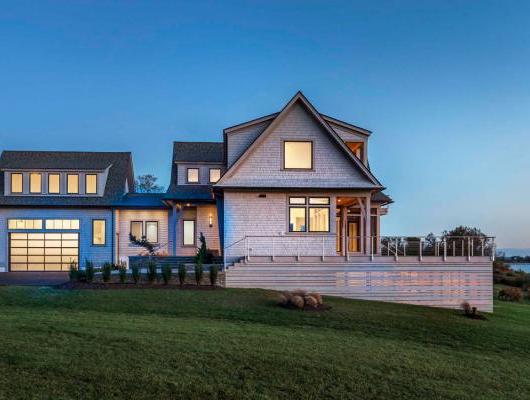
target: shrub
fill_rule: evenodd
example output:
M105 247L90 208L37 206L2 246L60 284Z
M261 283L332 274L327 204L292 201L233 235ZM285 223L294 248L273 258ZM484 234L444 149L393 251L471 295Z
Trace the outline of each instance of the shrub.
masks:
M77 281L78 279L79 271L76 263L71 263L69 269L69 277L70 281Z
M472 313L472 308L468 301L464 301L461 305L461 307L466 315L471 315Z
M158 278L157 271L157 266L156 262L152 261L150 261L147 266L147 276L149 283L153 283Z
M186 277L187 271L185 264L180 264L178 268L178 272L179 282L181 286L185 284Z
M289 303L289 297L284 294L280 294L278 298L278 304L282 306L287 306Z
M299 309L303 309L305 302L304 303L304 298L298 295L293 295L292 297L291 295L290 301L292 305Z
M125 283L127 278L127 268L125 264L119 264L118 266L119 278L121 284Z
M313 292L314 293L309 293L308 296L310 296L314 298L317 301L318 305L322 305L323 304L322 297L319 293Z
M499 291L498 297L500 300L509 301L515 301L520 302L523 298L523 292L520 288L514 287L509 287Z
M198 263L204 264L207 260L206 261L207 253L207 249L206 240L202 232L200 232L199 242L201 243L195 258L195 262Z
M201 262L197 262L195 265L195 276L196 284L199 286L202 280L203 276L203 266Z
M102 278L104 282L109 282L111 277L112 268L112 264L108 263L104 263L102 267Z
M171 278L172 274L172 267L169 265L164 265L162 268L162 276L164 284L168 284Z
M94 266L92 262L88 260L86 260L85 269L86 277L86 281L88 282L92 282L94 278Z
M209 269L209 274L210 282L211 286L215 286L217 282L218 276L218 266L216 265L211 265Z
M318 306L319 305L317 300L312 296L308 296L310 295L304 297L304 301L306 306L308 306L312 308L317 308Z
M131 267L131 273L133 280L135 284L139 284L138 283L140 279L140 269L138 265L137 264L133 264Z

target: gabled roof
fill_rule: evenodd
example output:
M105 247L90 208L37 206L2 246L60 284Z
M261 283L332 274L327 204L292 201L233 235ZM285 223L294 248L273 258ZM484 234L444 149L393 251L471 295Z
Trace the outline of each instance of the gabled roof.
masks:
M127 179L130 191L134 191L134 177L131 152L79 152L57 151L4 151L0 157L0 205L13 206L110 206L121 200L125 190L125 182ZM102 171L109 168L105 189L103 196L27 196L4 196L4 170L41 170L39 169Z
M349 160L352 162L371 183L373 189L383 189L382 185L366 166L355 156L323 117L314 107L304 95L301 91L298 91L279 113L269 116L273 120L263 132L259 135L226 172L221 179L215 186L223 187L223 181L230 177L233 173L244 161L265 139L276 127L283 117L296 103L300 102L310 113L315 119L330 136L332 140Z
M173 162L203 162L222 163L224 159L224 148L222 142L189 142L177 141L173 143Z

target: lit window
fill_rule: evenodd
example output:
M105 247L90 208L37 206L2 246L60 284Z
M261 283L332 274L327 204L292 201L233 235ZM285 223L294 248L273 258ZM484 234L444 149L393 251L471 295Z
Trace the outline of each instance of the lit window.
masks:
M312 147L313 143L306 141L284 141L284 169L312 169Z
M158 243L158 222L154 221L147 221L146 224L146 240L150 243Z
M51 230L78 230L79 228L79 220L77 219L47 219L46 222L46 229Z
M88 194L96 194L97 192L97 175L95 174L89 174L85 175L85 193Z
M306 207L289 207L289 232L306 232Z
M78 194L79 192L79 176L76 174L68 174L67 177L67 193L70 194Z
M9 219L8 222L8 229L12 230L23 229L28 229L26 230L35 229L42 229L42 220L40 219Z
M330 201L328 197L310 197L309 200L309 204L320 205L329 205L330 203Z
M131 221L130 230L130 232L131 236L132 236L138 240L141 240L143 236L143 222L141 221Z
M329 232L329 208L325 207L309 207L309 232Z
M209 172L209 181L210 183L214 183L218 182L221 176L221 170L217 168L213 169L210 169Z
M42 175L39 173L30 173L30 193L41 193L42 191Z
M188 168L187 171L187 183L199 183L199 169L197 168Z
M298 205L305 205L306 203L306 198L304 197L290 197L289 200L289 204Z
M53 194L59 194L60 192L60 175L58 174L49 174L48 177L48 193Z
M22 193L23 191L23 174L19 173L12 173L11 176L11 193Z
M361 142L346 142L346 144L351 151L355 154L355 156L361 160L364 160L364 155L363 148L364 144Z
M106 229L105 224L106 220L93 220L93 227L92 244L95 245L105 245L105 233Z
M183 223L183 245L186 246L194 246L195 244L195 221L193 220L184 220Z

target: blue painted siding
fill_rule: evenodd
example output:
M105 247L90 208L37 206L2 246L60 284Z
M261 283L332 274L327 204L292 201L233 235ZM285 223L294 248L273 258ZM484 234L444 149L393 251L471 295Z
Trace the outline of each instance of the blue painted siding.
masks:
M30 218L39 219L80 219L79 240L79 258L81 266L84 266L86 258L92 261L97 265L101 265L105 262L112 262L113 258L113 212L109 209L28 209L2 208L0 211L0 272L7 271L8 263L8 232L43 232L46 230L8 230L8 219L26 219ZM106 242L104 246L92 246L92 219L102 219L106 221Z

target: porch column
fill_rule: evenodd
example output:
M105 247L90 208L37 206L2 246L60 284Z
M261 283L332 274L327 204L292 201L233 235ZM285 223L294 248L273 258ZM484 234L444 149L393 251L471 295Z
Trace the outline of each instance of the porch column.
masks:
M341 230L342 236L341 240L342 250L342 255L347 256L348 247L348 242L347 233L348 235L347 226L347 207L343 206L341 206Z
M171 254L172 256L176 256L177 241L177 217L178 213L177 209L177 205L176 203L172 203L172 216L171 220L172 228L172 241Z
M372 240L371 235L371 194L369 194L365 199L365 233L366 239L365 254L367 255L371 255Z

